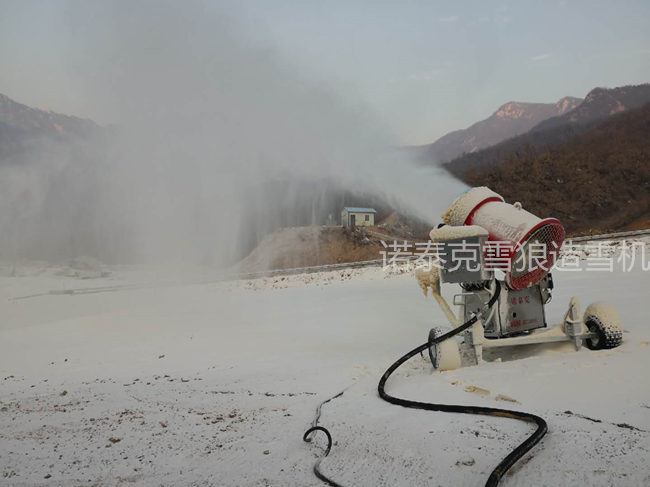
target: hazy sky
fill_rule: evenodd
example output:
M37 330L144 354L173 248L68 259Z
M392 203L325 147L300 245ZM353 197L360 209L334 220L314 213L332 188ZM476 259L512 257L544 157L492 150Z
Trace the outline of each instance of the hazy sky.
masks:
M236 22L245 37L275 56L283 57L302 77L319 80L353 104L365 104L405 144L429 143L449 131L466 126L491 114L498 106L510 100L550 102L566 95L583 96L596 85L609 87L650 82L650 1L620 1L496 2L239 0L207 3L210 9L228 14L229 22ZM80 92L79 77L87 77L86 59L76 56L85 34L103 19L76 15L79 3L59 0L33 2L0 0L0 92L26 104L109 122L117 121L110 105L102 106ZM128 16L129 1L113 2L112 12Z

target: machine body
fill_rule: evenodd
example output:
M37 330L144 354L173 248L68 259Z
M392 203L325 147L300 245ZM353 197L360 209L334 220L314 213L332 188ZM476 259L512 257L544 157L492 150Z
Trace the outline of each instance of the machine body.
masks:
M550 271L558 256L565 235L561 223L553 218L541 219L522 209L520 204L508 205L500 195L484 187L472 189L457 199L443 216L444 224L430 232L431 241L438 245L438 265L426 270L418 270L416 276L425 294L430 289L453 328L477 315L477 323L457 338L453 337L431 346L430 355L433 364L443 371L461 366L461 356L471 352L474 364L482 362L482 349L564 341L573 342L577 351L585 343L589 349L615 348L622 343L622 330L615 307L601 303L590 304L582 317L578 298L572 297L562 322L548 327L544 306L552 299L553 281ZM440 293L440 283L459 284L462 292L455 294L452 303L458 307L457 316ZM495 305L486 312L486 304L494 294L497 285L501 291ZM435 327L429 334L430 343L443 332ZM505 268L488 265L496 257L496 264L505 264ZM495 248L498 241L501 252L496 256Z

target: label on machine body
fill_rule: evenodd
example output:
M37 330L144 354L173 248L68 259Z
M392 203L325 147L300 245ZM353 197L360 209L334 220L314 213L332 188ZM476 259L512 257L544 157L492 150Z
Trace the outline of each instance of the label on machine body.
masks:
M516 291L512 290L506 290L499 304L499 313L501 321L501 328L502 334L509 334L536 329L546 326L542 299L539 286L533 286L525 289Z
M544 309L545 297L539 284L522 290L512 290L503 285L495 313L489 315L489 319L484 320L484 333L487 338L499 338L545 327L546 325ZM472 312L478 312L489 298L489 293L485 290L463 295L464 311L465 320L469 319Z

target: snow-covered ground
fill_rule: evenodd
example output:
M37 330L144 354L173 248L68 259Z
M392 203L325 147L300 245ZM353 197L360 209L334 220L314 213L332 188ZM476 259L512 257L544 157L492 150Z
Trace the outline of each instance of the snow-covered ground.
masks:
M74 273L23 268L0 277L0 485L112 485L321 486L310 470L322 451L323 437L310 445L300 440L319 402L346 388L346 394L324 406L321 423L328 427L337 443L321 468L345 486L483 485L493 466L529 433L531 426L513 420L407 410L381 401L375 390L380 375L397 357L426 340L428 329L446 321L432 299L423 297L412 275L365 269L259 279L254 281L190 284L161 280L164 285L152 286L152 276L124 268L94 279L79 279ZM622 347L611 351L574 351L568 346L526 348L495 362L444 373L433 372L425 359L412 359L387 385L392 394L413 399L513 408L536 413L549 421L549 435L503 479L504 486L573 485L629 486L650 485L650 326L647 319L650 273L637 268L630 272L555 272L555 295L546 312L550 322L560 321L571 294L579 297L584 306L599 299L617 304L626 330ZM471 385L490 391L488 395L465 391ZM498 401L499 393L515 399L517 403Z

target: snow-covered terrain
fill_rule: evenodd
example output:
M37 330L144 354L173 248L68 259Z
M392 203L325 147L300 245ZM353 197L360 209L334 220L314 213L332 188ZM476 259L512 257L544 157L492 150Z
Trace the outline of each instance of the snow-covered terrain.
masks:
M346 388L344 395L324 406L321 422L330 429L336 443L321 469L345 486L483 485L491 469L530 432L530 426L513 420L407 410L381 401L375 391L380 374L399 356L425 341L430 327L447 323L432 299L423 297L411 273L386 273L379 269L350 270L234 282L186 284L171 281L151 286L152 276L124 268L91 280L69 273L23 268L0 279L0 485L115 485L322 486L311 472L313 461L322 454L323 437L308 445L300 440L320 402ZM505 486L571 485L634 486L650 484L650 331L647 308L650 273L637 267L630 272L555 272L555 295L546 312L549 323L560 321L571 294L579 297L583 306L600 299L617 304L626 331L622 347L609 351L573 350L569 345L528 347L494 362L449 372L432 372L427 360L413 359L390 380L387 388L392 394L413 399L520 409L543 416L549 423L549 435L502 480ZM457 289L443 285L448 296ZM498 400L500 394L518 402Z

